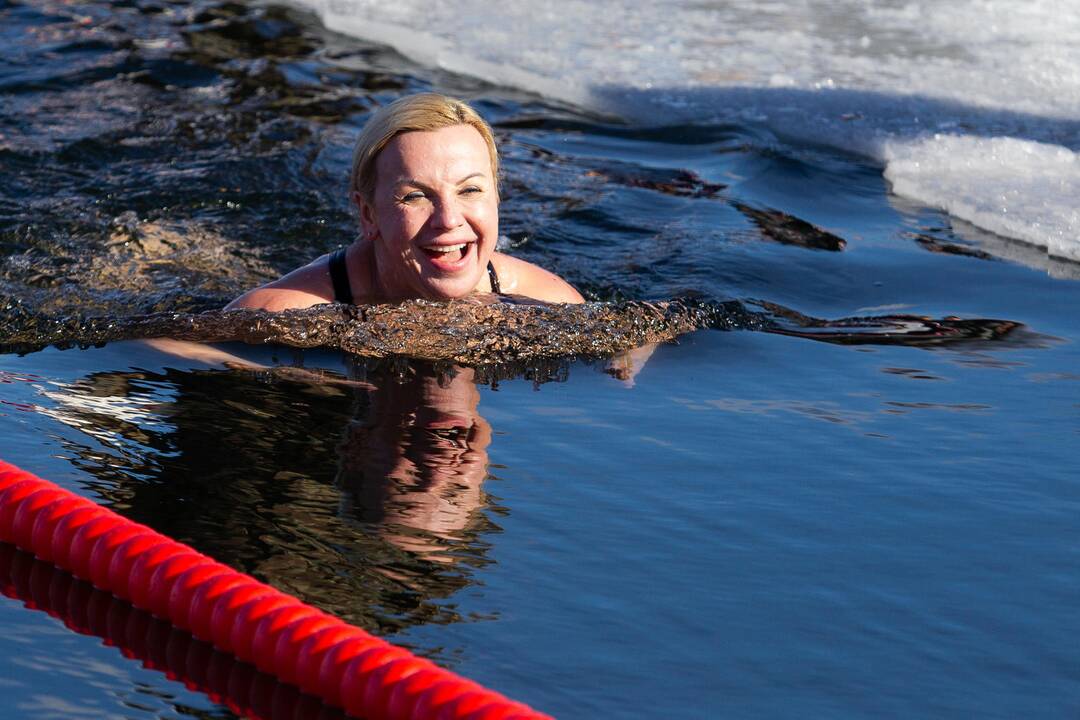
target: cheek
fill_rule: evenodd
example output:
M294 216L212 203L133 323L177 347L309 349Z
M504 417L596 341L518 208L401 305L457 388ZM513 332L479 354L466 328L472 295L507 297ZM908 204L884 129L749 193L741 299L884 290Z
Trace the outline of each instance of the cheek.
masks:
M412 238L423 224L422 219L417 217L417 213L411 212L406 208L395 208L380 214L379 224L381 233L385 240L392 242L407 242Z
M497 234L498 226L498 207L497 203L493 202L489 204L485 204L478 208L476 212L477 224L482 225L491 232Z

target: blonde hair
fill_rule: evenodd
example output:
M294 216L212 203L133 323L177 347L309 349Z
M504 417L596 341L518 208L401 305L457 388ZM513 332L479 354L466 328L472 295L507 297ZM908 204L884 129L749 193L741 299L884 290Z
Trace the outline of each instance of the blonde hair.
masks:
M486 143L489 153L492 177L497 192L498 155L493 133L486 121L470 106L461 100L435 93L424 93L402 97L376 111L365 125L358 138L354 151L349 187L350 198L358 193L365 202L372 202L377 179L375 165L378 155L393 138L404 133L418 131L432 131L459 125L468 125L476 129Z

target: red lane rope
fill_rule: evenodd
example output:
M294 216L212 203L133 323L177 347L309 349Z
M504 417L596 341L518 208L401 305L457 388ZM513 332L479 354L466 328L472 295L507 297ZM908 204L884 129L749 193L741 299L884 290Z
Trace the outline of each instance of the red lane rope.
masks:
M74 576L7 543L0 543L0 593L23 602L26 607L44 612L60 620L72 631L101 638L105 644L116 648L126 657L140 660L144 667L160 672L228 708L237 715L255 720L294 720L301 717L322 720L346 720L344 711L258 670L253 666L196 639L190 634Z
M551 718L415 656L204 555L153 530L0 460L0 540L13 544L165 620L180 629L332 705L343 707L349 714L374 720L539 720Z

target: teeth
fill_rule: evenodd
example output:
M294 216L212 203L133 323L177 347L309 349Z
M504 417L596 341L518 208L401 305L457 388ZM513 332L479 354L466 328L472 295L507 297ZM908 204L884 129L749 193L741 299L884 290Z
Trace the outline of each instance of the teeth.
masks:
M435 252L444 253L448 253L464 249L468 243L462 243L462 244L443 246L429 246L425 249Z

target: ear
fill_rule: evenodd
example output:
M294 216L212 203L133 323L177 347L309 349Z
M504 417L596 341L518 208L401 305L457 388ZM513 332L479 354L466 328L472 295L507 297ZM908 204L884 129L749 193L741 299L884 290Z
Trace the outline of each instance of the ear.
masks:
M358 192L352 193L352 199L359 211L360 223L363 235L366 239L373 240L377 238L378 234L378 228L375 215L375 211L373 207L363 199L362 195Z

